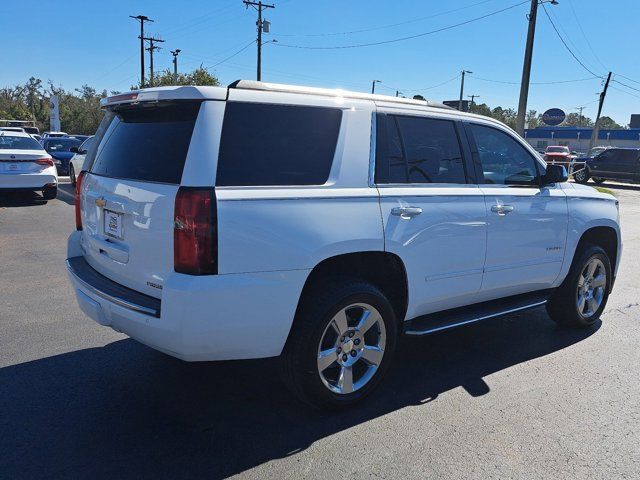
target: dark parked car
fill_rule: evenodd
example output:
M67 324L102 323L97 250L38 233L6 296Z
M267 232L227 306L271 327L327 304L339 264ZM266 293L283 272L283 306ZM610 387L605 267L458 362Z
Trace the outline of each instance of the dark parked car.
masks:
M47 137L42 140L43 147L53 158L55 164L59 175L68 175L69 169L69 162L74 154L71 147L78 147L82 142L81 140L71 137Z
M636 183L640 183L640 148L608 148L592 158L588 158L584 169L574 174L574 179L580 183L585 183L591 178L595 183L599 184L608 179Z

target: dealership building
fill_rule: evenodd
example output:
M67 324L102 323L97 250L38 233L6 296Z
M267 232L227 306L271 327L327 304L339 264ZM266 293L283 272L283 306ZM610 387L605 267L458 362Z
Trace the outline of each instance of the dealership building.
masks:
M592 130L591 128L575 127L547 126L538 127L538 128L525 130L525 138L529 144L539 151L543 151L547 146L556 145L568 146L571 151L586 152L589 146ZM599 130L598 135L598 140L593 144L596 146L631 147L640 148L640 128L632 128L628 129L615 129L617 130L603 129Z

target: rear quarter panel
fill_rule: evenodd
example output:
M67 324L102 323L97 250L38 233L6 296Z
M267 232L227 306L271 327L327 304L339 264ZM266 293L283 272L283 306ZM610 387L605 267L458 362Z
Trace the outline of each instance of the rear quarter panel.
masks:
M384 250L384 240L377 189L369 184L369 167L372 114L375 108L372 102L266 92L231 90L229 100L268 103L278 103L338 107L344 111L331 171L327 183L320 186L217 187L219 268L219 274L286 270L310 269L328 257L351 252Z

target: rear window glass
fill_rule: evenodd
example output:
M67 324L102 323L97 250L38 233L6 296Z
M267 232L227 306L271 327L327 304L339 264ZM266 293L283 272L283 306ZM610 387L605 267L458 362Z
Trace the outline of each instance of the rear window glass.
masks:
M341 110L333 108L230 102L226 106L218 164L216 185L222 186L322 185L327 181L331 168L340 126Z
M42 146L35 139L31 137L16 136L6 135L0 135L0 149L7 150L7 149L28 150L42 150Z
M92 163L91 172L96 174L110 177L143 181L180 184L183 170L195 122L200 106L200 102L182 102L160 105L123 108L111 112L111 120L97 149L91 147L89 154L95 154L95 160L89 159ZM95 137L101 138L100 128Z

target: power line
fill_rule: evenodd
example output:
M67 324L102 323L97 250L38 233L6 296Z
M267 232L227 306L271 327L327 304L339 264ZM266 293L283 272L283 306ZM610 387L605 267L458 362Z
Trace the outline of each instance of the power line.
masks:
M612 81L628 88L632 90L634 90L640 92L640 89L636 88L614 79Z
M618 76L630 81L636 83L640 84L640 81L632 79L633 78L628 77L618 73L616 73L616 76Z
M374 46L399 42L422 37L448 30L490 17L517 7L529 2L529 0L525 0L499 10L494 11L484 15L451 25L418 34L382 41L348 45L334 46L311 46L297 45L278 43L275 45L282 47L313 50L326 50L347 49Z
M438 13L401 22L363 29L339 32L308 34L279 34L279 36L290 37L318 37L337 36L355 34L380 30L414 23L444 15L457 12L483 4L487 3L495 0L484 0L462 7Z
M257 41L253 38L250 42L245 45L240 49L227 57L224 59L206 68L213 68L227 61L236 56L247 49L248 48Z
M542 4L543 10L548 19L557 35L565 47L576 61L588 72L592 75L596 77L602 78L587 67L575 54L567 44L562 36L559 31L548 12L543 2Z
M634 97L640 99L640 95L635 94L611 85L608 87L617 91L621 92Z
M603 68L607 69L606 65L602 62L595 52L582 26L578 16L573 5L572 0L569 0L568 2L573 14L577 24L587 44L589 49L597 61Z
M580 82L597 79L601 81L601 77L594 76L592 77L578 79L560 80L556 81L540 82L530 82L531 85L544 85L559 84ZM517 85L521 82L507 81L493 79L489 79L472 75L472 78L483 81L502 84Z

